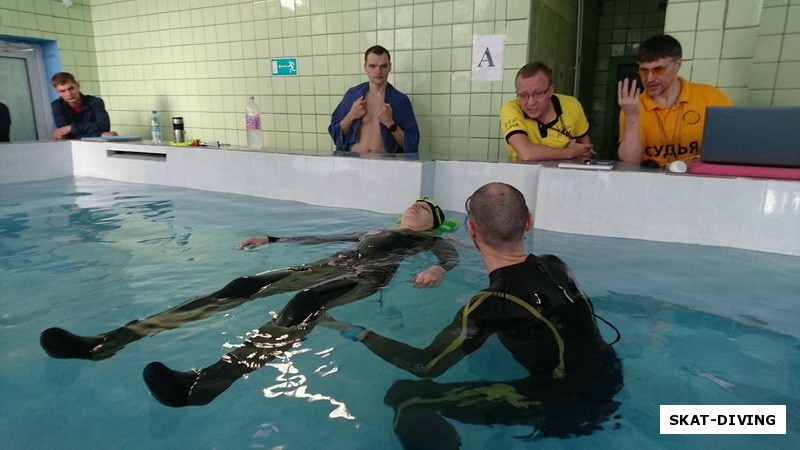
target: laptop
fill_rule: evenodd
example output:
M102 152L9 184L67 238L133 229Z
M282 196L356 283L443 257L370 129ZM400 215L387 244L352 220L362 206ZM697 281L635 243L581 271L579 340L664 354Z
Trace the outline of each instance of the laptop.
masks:
M800 106L779 106L767 107L745 106L734 106L730 107L707 107L702 150L700 159L703 163L800 168Z

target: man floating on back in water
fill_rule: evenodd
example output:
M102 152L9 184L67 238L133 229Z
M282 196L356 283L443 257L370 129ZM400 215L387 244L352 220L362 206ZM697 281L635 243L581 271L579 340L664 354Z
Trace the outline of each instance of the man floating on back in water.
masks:
M344 337L363 343L368 349L389 363L425 380L399 380L390 388L384 401L395 409L394 429L405 448L442 450L461 448L461 441L455 428L445 418L472 424L531 425L537 430L530 437L562 437L591 434L620 406L613 398L623 384L621 364L612 347L604 341L596 325L592 303L579 287L569 267L554 255L538 256L524 253L524 233L532 227L532 217L520 192L508 184L491 183L480 188L466 202L468 232L480 252L489 273L490 286L479 292L455 314L452 323L442 330L426 348L417 348L327 316L320 324L340 330ZM510 381L470 381L440 384L430 379L441 375L462 359L479 348L495 333L513 359L530 372L528 377ZM498 353L493 361L499 361L504 355Z
M417 274L412 283L418 287L437 287L447 272L458 264L458 254L451 244L433 232L454 225L434 201L426 197L415 200L404 212L397 227L357 235L283 238L264 236L245 239L239 249L259 246L274 242L291 242L313 244L342 241L359 241L354 248L338 252L328 258L313 263L238 278L220 290L191 300L174 308L96 336L78 336L60 328L50 328L41 333L40 342L47 354L55 358L72 358L100 360L110 357L127 345L142 338L226 311L256 298L299 290L276 317L265 324L238 348L224 356L215 364L204 369L185 372L172 371L160 362L152 362L144 369L144 378L155 398L169 406L203 405L210 402L242 376L263 366L309 334L323 311L368 297L388 285L402 261L424 251L430 251L439 258L437 264Z

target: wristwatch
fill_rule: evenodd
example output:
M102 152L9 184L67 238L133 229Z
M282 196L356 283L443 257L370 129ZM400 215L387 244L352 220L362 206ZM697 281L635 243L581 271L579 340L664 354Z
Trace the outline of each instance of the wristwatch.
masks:
M398 127L395 121L390 127L389 125L388 130L391 132L395 132L398 128Z

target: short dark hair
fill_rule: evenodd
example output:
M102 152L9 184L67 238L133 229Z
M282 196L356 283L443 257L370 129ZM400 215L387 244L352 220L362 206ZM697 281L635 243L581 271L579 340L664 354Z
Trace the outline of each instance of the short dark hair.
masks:
M536 60L535 62L531 62L523 66L517 73L515 78L515 82L520 78L530 78L540 73L544 73L547 77L549 82L552 83L552 70L545 64Z
M378 45L374 45L366 50L364 55L364 59L365 63L369 54L381 55L385 54L391 63L391 58L390 54L388 50L382 46Z
M51 81L54 88L56 88L60 85L71 83L78 85L78 83L75 78L71 73L65 72L59 72L52 76Z
M523 194L512 186L505 183L494 182L487 184L476 190L467 202L468 212L482 240L492 247L499 249L507 249L512 247L523 239L527 218L529 212Z
M641 63L650 62L663 58L682 59L682 47L678 40L669 35L663 34L651 37L642 42L637 53L637 61Z

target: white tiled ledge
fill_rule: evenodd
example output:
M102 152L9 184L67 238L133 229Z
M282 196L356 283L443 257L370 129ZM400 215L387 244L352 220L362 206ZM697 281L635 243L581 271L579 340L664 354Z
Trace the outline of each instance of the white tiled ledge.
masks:
M297 201L318 205L372 210L384 213L394 213L403 209L417 195L433 195L444 209L463 213L464 200L479 186L489 181L504 181L517 187L524 193L536 215L535 228L569 233L731 247L800 256L800 182L773 180L670 175L632 171L582 171L530 164L448 161L429 162L302 155L215 149L72 141L0 145L0 184L75 175L138 183L165 185ZM120 152L140 153L145 157L120 157ZM160 155L148 159L147 153Z
M571 171L554 168L543 168L539 180L539 194L536 201L537 210L536 227L556 231L591 235L730 247L793 255L800 255L800 182L778 180L671 175L660 173Z

